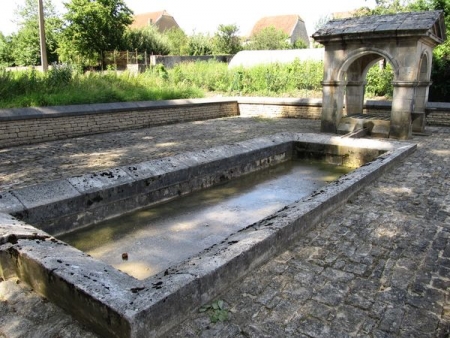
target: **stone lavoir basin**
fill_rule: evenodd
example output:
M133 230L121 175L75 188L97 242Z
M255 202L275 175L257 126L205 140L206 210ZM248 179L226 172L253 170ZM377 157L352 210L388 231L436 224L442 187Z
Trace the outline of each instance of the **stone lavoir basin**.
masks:
M352 168L317 161L305 160L290 160L213 186L196 192L126 214L57 237L71 245L138 279L145 279L174 265L224 240L232 234L274 213L278 210L306 196L342 175L349 172Z
M36 291L66 310L97 333L106 337L136 337L161 335L198 307L216 297L232 283L292 244L322 219L345 203L351 196L412 153L416 146L410 143L339 137L334 135L284 133L270 136L126 166L0 193L0 277L17 276L32 286ZM328 170L322 178L309 173L322 170L311 170L311 160L333 164L333 176ZM301 181L302 176L315 176L312 181ZM277 195L266 205L269 199L260 197ZM299 194L300 185L306 189ZM209 200L220 203L209 205Z

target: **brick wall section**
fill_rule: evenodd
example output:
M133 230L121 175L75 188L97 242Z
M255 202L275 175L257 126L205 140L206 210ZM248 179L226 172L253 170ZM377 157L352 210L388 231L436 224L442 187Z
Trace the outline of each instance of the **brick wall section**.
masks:
M255 98L240 98L224 98L122 103L51 107L0 110L0 148L18 145L29 144L92 134L131 129L135 129L166 124L234 116L249 117L321 119L321 99ZM435 125L450 126L450 103L429 103L427 107L427 125ZM382 101L368 101L365 107L365 112L373 114L390 112L390 102Z

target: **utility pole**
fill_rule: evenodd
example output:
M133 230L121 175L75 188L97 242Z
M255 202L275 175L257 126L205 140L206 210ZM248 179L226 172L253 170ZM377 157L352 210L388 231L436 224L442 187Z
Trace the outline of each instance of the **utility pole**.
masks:
M48 65L46 49L45 27L44 26L44 16L43 5L42 0L38 0L38 7L39 23L40 43L41 59L41 63L43 71L43 72L47 72L48 70Z

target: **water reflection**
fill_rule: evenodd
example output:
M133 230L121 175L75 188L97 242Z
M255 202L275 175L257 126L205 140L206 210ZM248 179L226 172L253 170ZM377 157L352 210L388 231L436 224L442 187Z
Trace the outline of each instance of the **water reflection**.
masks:
M350 171L350 169L317 162L301 161L286 162L275 167L249 174L235 180L164 203L139 210L60 237L64 241L93 256L139 279L146 278L205 249L210 246L219 242L231 234L275 212L285 206L311 193L329 182ZM124 263L122 255L125 251L128 255L128 260Z

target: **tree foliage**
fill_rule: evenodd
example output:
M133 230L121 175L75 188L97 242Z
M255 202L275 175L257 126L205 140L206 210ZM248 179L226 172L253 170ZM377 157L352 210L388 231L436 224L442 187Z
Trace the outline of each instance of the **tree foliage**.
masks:
M141 29L127 29L124 34L123 41L122 49L130 51L138 50L140 52L146 52L149 54L161 55L165 55L169 54L170 50L170 43L167 37L159 32L155 26L151 25Z
M128 8L123 0L72 0L64 5L68 12L63 16L66 23L62 36L61 45L59 52L64 59L72 59L76 57L80 57L85 60L91 60L101 56L104 51L110 51L119 48L123 42L123 37L127 27L132 23L132 11Z
M276 27L270 26L272 27L267 27L252 36L250 42L243 48L249 50L280 50L291 49L292 47L288 41L289 36L281 30L274 28Z
M184 32L184 31L179 28L172 28L164 32L164 34L167 37L169 44L170 51L169 52L170 55L188 55L189 48L188 45L189 38L188 37Z
M213 42L213 53L217 55L220 54L235 54L241 50L242 50L241 41L238 35L239 29L236 25L219 25L214 37Z
M0 31L0 67L5 67L10 66L15 62L12 58L12 53L11 46L12 46L10 37L5 37Z
M197 33L193 35L188 39L188 55L192 56L211 55L213 54L213 45L211 39L211 37L207 34Z
M299 39L295 41L292 46L292 49L305 49L309 47L302 39Z
M39 32L38 9L38 2L35 0L25 0L25 4L16 10L16 20L19 26L18 32L10 36L9 43L10 58L13 64L19 66L28 65L36 65L40 64L40 41ZM49 62L54 62L58 60L57 50L60 31L61 31L62 23L53 5L51 0L44 1L44 10L46 41L47 56Z

